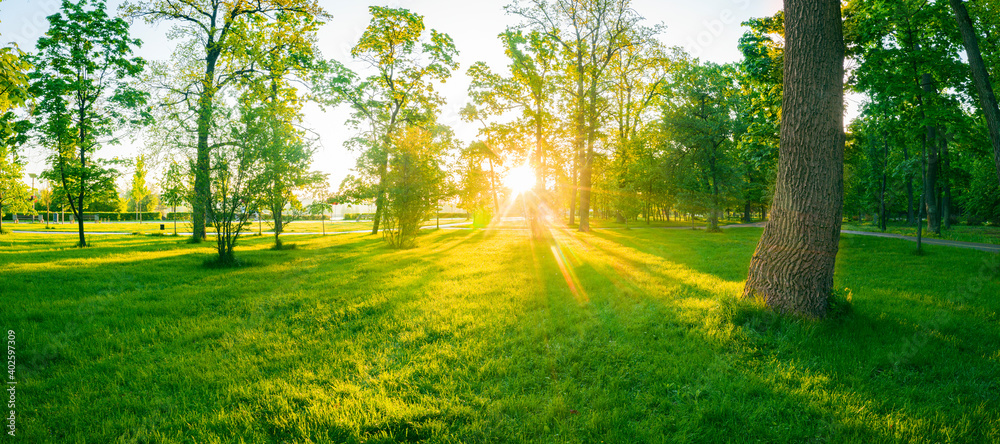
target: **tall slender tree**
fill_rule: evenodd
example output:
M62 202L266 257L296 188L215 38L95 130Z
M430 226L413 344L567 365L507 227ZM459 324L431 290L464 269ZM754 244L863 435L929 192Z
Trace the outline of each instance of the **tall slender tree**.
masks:
M102 144L117 142L115 130L125 125L147 124L150 117L146 103L149 95L135 88L145 64L143 59L132 55L141 42L130 37L128 24L124 19L108 17L104 0L71 2L64 0L60 12L48 17L50 28L37 42L37 53L33 59L34 71L30 74L32 92L39 100L34 110L42 144L51 150L49 162L52 169L43 174L47 179L61 187L78 222L80 246L86 246L83 221L84 210L91 199L111 193L116 194L113 181L118 172L93 156Z
M359 159L359 171L374 177L376 184L374 197L376 205L372 234L377 234L386 208L387 176L393 149L393 137L406 126L426 119L427 111L442 105L443 99L434 91L433 82L445 82L459 65L455 59L458 53L450 36L432 29L426 37L423 16L405 9L373 6L368 8L372 16L371 22L351 51L352 57L370 67L376 73L363 79L336 61L329 64L329 75L317 84L318 94L329 104L348 103L354 111L350 124L362 134L353 141L365 151Z
M165 85L171 101L179 103L188 108L185 112L194 113L196 122L196 154L193 211L193 238L200 240L205 238L206 211L211 200L210 166L212 148L217 145L210 140L216 118L219 92L253 69L244 58L236 57L236 53L244 51L249 43L238 30L245 22L254 21L264 24L270 23L273 16L281 15L323 19L328 17L316 0L265 0L243 1L215 0L136 0L127 2L121 7L127 15L152 23L171 22L180 30L171 35L186 37L175 56L180 67L172 84Z
M146 178L147 172L145 156L141 155L136 157L134 173L129 191L129 201L135 214L137 221L141 222L141 213L147 209L144 206L146 199L152 194L146 184Z
M619 53L636 41L645 39L659 32L659 26L649 27L641 26L642 17L632 8L630 0L558 0L550 3L542 0L528 0L510 5L507 10L524 18L526 26L547 36L559 44L568 71L564 77L572 84L567 87L573 106L574 145L576 152L574 171L579 171L579 180L573 186L579 189L579 231L590 231L589 218L593 176L593 165L601 126L609 111L608 105L602 93L609 66ZM573 208L571 203L571 224Z

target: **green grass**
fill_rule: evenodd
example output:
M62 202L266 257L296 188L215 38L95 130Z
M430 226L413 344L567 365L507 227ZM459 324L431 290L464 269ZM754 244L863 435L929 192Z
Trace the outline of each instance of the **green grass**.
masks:
M171 236L174 231L173 221L148 221L146 222L119 222L103 223L85 222L85 232L139 233L144 234L163 233ZM2 228L6 231L37 231L78 232L78 225L74 223L50 224L47 230L45 223L4 223ZM325 221L325 228L327 232L337 232L371 230L373 221ZM324 228L319 221L295 221L285 225L283 233L320 233ZM263 223L252 222L242 230L248 233L267 232L273 230L273 224L263 220ZM192 232L192 224L188 221L178 221L176 230L180 233L188 233ZM442 219L441 224L464 223L464 219ZM423 221L424 226L435 226L436 220ZM206 228L209 233L215 233L214 227L210 225ZM164 224L164 230L159 230L160 224Z
M942 233L938 235L928 231L925 224L922 236L932 238L968 242L992 244L1000 244L1000 227L990 226L953 225L950 229L945 229L942 225ZM917 227L896 223L887 226L886 232L911 236L917 236ZM880 232L880 228L871 222L861 223L843 223L843 229L857 231Z
M748 228L714 234L690 230L608 230L585 234L557 229L551 241L530 241L524 231L430 231L420 236L418 249L392 250L379 237L356 234L296 237L294 250L271 251L269 238L249 238L236 253L248 266L235 269L206 269L212 243L193 245L172 237L105 236L83 250L62 236L12 234L0 237L0 267L3 301L0 328L18 332L18 431L22 442L195 442L199 443L456 442L997 442L1000 438L1000 324L996 257L983 252L928 246L926 256L912 256L912 244L901 240L843 236L836 277L839 298L852 302L825 321L780 319L753 303L736 300L760 229Z

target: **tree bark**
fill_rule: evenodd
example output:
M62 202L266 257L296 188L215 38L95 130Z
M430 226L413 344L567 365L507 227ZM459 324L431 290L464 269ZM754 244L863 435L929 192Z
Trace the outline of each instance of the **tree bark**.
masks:
M985 116L989 134L993 149L998 182L1000 182L1000 110L979 48L978 39L967 10L962 0L949 0L957 21L960 32L962 36L974 82L979 96L981 108Z
M950 156L947 137L942 134L941 141L941 146L942 150L941 157L942 186L943 190L941 210L944 227L946 229L951 229L951 179Z
M843 167L845 136L843 130L843 73L844 47L839 0L785 0L786 38L784 73L783 117L780 136L779 165L775 194L766 227L752 259L743 297L761 297L767 305L778 312L817 317L825 316L833 284L834 268L841 228L843 193Z
M913 180L911 172L908 169L905 174L907 198L907 226L913 226L915 222L914 201L914 197ZM903 151L904 157L904 161L909 161L908 147L904 144Z
M206 217L211 200L210 179L210 149L208 141L214 107L214 96L216 92L215 75L216 64L222 48L211 39L207 45L206 68L202 82L202 92L198 102L197 141L194 192L195 198L192 204L192 238L196 241L203 241L206 237Z
M921 115L925 117L924 162L923 188L924 202L926 209L928 230L940 234L939 216L936 185L939 166L937 128L927 121L925 107L929 106L929 99L936 91L933 85L933 80L930 74L924 73L921 77L921 87L925 96L921 103Z
M887 183L888 153L889 155L887 135L883 142L883 160L881 164L881 172L880 203L879 213L880 222L879 222L881 231L885 232L887 228L887 214L885 198Z
M379 165L379 183L377 187L376 206L376 211L373 220L373 228L371 234L378 234L381 219L384 217L384 214L386 202L386 185L388 169L388 161L387 156L387 152Z

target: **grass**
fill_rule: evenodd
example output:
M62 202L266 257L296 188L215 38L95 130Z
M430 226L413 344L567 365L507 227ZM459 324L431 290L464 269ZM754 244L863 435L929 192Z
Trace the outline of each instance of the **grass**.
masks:
M925 257L913 256L910 242L844 235L837 264L837 312L824 322L777 317L754 302L737 300L760 229L742 227L717 234L691 230L606 230L585 234L555 229L552 241L530 241L523 230L432 230L420 236L418 249L391 250L377 237L360 234L297 237L295 250L272 251L269 238L249 237L236 254L252 265L229 270L205 267L212 243L193 245L172 237L104 236L83 250L62 236L12 234L0 239L0 280L4 301L0 328L18 333L18 431L23 442L245 442L249 443L402 442L997 442L1000 438L1000 325L996 255L929 245Z
M1000 244L1000 227L990 226L953 225L950 229L944 229L942 224L942 233L938 235L928 231L925 224L922 236L930 238L969 242L992 244ZM886 232L911 236L917 236L917 228L896 222L887 226ZM859 223L844 223L843 229L848 230L874 232L881 232L880 228L872 222Z
M135 234L157 234L172 235L174 230L173 221L147 221L142 223L136 222L85 222L85 232L105 232ZM78 225L74 223L50 224L47 231L44 223L4 223L4 230L23 231L35 231L78 232ZM325 221L326 232L367 231L372 229L372 221ZM320 233L323 229L320 221L296 221L285 225L283 233ZM243 231L249 233L256 233L261 230L265 233L273 230L273 224L265 221L260 225L255 221L245 227ZM176 230L180 233L189 233L193 230L191 223L178 221ZM442 224L464 223L464 219L441 219ZM423 226L432 226L437 222L433 219L423 222ZM210 225L206 228L209 233L215 233L214 227ZM160 224L164 224L164 230L159 230Z

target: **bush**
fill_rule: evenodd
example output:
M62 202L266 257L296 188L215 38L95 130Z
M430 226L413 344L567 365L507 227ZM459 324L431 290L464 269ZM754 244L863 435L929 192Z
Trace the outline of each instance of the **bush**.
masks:
M191 221L193 218L193 213L189 212L168 212L162 220L167 220L174 221L172 220L183 221Z
M84 211L84 220L88 222L94 221L95 216L98 216L102 222L107 221L136 221L136 213L132 212L88 212ZM144 212L139 213L143 221L149 221L160 220L161 216L159 212ZM66 215L67 221L74 220L71 212L67 212Z
M446 219L449 218L457 218L468 219L470 214L464 213L447 213L441 212L443 213L431 213L428 220L432 220L436 218Z
M374 213L344 213L344 220L374 220Z

